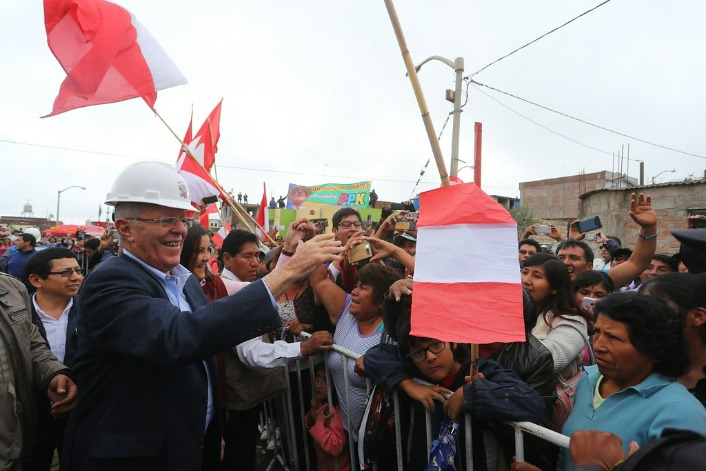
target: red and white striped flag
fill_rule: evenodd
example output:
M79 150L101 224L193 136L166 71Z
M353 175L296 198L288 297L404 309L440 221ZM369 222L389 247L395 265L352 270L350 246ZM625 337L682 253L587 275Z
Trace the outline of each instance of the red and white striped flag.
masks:
M200 225L209 230L210 226L209 219L209 214L213 214L218 212L218 208L216 203L212 203L207 206L199 215L199 219Z
M231 226L230 223L225 223L225 225L223 226L213 235L212 240L219 248L222 248L223 242L225 238L231 230Z
M128 10L104 0L44 0L45 25L49 47L67 74L54 103L52 112L44 117L52 116L77 108L121 101L141 96L152 109L159 90L188 83L180 71L152 36Z
M262 241L268 240L266 234L270 233L269 232L269 228L268 205L266 187L265 183L263 181L263 195L261 201L260 206L257 217L257 223L265 230L264 234L259 228L255 231Z
M219 128L222 100L214 109L202 125L196 135L192 139L192 131L193 115L190 121L189 126L185 135L184 141L201 165L196 162L181 148L176 165L177 172L183 177L187 184L192 203L197 204L205 197L212 196L220 194L209 172L215 161L215 154L220 133ZM226 198L221 194L222 199Z
M417 246L412 306L411 335L454 342L484 344L495 342L513 342L525 340L522 287L517 259L517 232L516 223L508 212L473 183L453 185L420 194L420 217L417 223Z

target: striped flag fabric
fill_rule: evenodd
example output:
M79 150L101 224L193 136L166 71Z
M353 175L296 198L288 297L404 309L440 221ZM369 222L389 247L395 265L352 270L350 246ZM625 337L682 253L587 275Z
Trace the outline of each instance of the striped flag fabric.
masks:
M153 110L158 90L188 83L183 75L146 28L127 10L113 3L103 0L44 0L45 25L49 47L67 75L54 102L52 112L44 117L52 116L81 107L115 102L141 97Z
M261 238L259 239L263 241L267 240L267 235L265 235L269 233L269 228L268 205L266 187L265 183L263 181L263 195L260 203L260 207L257 216L257 223L265 230L264 234L258 227L256 230L257 235Z
M525 342L522 287L517 259L517 232L516 223L507 210L472 183L454 185L425 192L420 195L420 215L417 225L417 247L412 302L411 335L453 342L484 344L496 342Z
M223 226L213 235L212 240L219 248L222 248L223 242L225 238L231 230L231 226L230 223L225 223L225 225Z

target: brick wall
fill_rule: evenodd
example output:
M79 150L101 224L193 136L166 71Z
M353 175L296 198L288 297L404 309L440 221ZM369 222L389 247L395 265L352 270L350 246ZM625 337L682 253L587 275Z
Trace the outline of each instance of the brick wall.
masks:
M686 220L690 210L706 210L706 182L695 182L691 183L668 184L646 187L637 190L651 195L653 207L658 214L658 228L657 253L666 253L673 254L678 252L679 244L671 235L671 229L686 229ZM579 218L583 218L598 215L601 219L604 232L608 235L614 235L620 238L625 246L633 248L636 243L639 226L633 222L629 215L630 195L633 190L626 189L622 190L603 190L583 195L579 205Z

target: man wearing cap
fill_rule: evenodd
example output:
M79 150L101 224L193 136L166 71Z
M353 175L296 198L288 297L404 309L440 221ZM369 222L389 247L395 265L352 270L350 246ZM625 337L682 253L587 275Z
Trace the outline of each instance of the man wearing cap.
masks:
M412 256L416 256L416 245L417 241L416 237L416 231L413 232L409 231L402 231L395 235L393 239L393 243L407 253Z
M31 295L35 290L34 286L29 282L25 268L30 257L36 253L35 247L36 243L36 239L32 234L26 233L21 233L14 242L16 252L7 259L6 272L22 281L27 288L28 291Z
M146 470L217 470L220 466L221 430L219 405L213 394L219 390L214 354L280 326L273 300L293 282L306 276L322 263L339 258L340 245L329 236L319 236L302 245L287 265L242 289L236 294L208 304L197 280L179 263L182 246L193 212L186 183L168 163L141 162L127 167L116 179L105 203L115 206L115 228L123 248L122 254L98 265L84 283L79 304L78 334L79 344L74 373L79 389L76 406L67 427L62 465L63 470L106 470L115 469Z

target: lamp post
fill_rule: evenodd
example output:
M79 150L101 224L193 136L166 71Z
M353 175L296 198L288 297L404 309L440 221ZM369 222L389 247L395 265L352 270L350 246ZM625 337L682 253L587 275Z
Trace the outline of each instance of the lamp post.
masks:
M663 171L652 177L652 185L656 184L655 183L655 179L664 173L669 173L669 172L673 173L677 171L674 169L670 169L672 170L667 170Z
M86 188L82 186L77 185L73 185L58 191L57 194L57 203L56 220L56 224L58 227L60 218L59 219L60 206L60 202L61 194L66 191L73 188L80 188L81 190L85 190Z
M441 56L434 55L429 57L416 66L415 69L418 72L424 64L432 60L437 60L454 69L456 74L455 89L452 95L451 90L447 90L447 100L453 102L454 106L453 111L452 138L452 144L450 170L450 176L458 176L458 167L459 139L461 106L462 88L462 83L464 67L464 58L458 57L453 61Z

